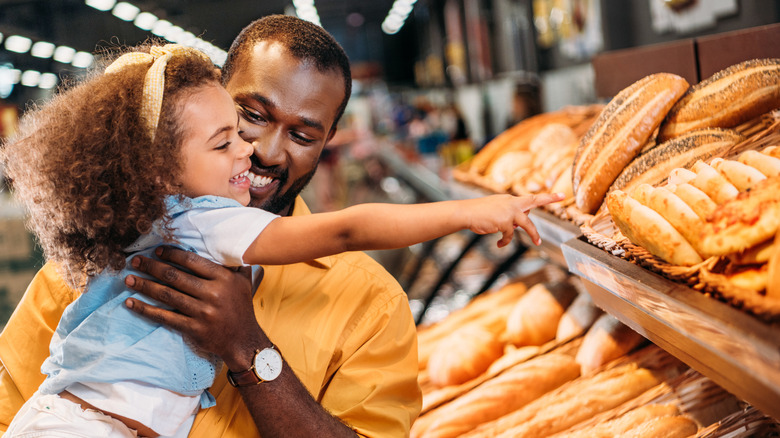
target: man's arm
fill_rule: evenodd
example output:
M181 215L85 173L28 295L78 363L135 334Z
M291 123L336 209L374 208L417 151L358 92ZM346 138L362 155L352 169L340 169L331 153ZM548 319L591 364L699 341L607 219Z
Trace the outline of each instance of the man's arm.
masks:
M175 311L167 311L130 298L127 303L135 312L180 332L200 347L221 357L230 370L242 371L250 367L254 350L270 346L271 342L254 316L251 285L247 270L233 271L188 252L165 247L158 250L158 257L189 269L194 274L188 274L167 264L140 256L133 258L132 263L135 268L165 282L167 286L134 276L128 276L126 282L129 287L172 307ZM354 437L356 433L331 415L315 401L286 363L281 375L273 381L239 389L243 399L253 418L261 436L266 437L298 435L303 436Z

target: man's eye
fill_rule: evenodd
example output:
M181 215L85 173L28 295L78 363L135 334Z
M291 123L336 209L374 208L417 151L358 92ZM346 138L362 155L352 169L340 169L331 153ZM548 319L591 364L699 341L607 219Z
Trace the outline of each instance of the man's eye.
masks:
M264 117L257 113L242 105L240 106L241 110L242 115L243 114L244 118L252 122L261 122L265 121Z
M306 144L310 144L315 142L315 140L307 137L305 137L297 133L293 132L290 134L293 139L299 143Z

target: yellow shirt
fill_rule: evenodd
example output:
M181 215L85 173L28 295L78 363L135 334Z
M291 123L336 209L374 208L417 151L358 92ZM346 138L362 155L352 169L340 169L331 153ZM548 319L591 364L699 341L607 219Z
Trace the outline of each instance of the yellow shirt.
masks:
M391 276L364 253L352 252L292 265L266 267L264 278L254 298L254 307L258 321L300 380L319 403L363 436L408 436L410 427L421 408L421 394L417 381L417 344L415 328L405 293ZM0 337L0 430L5 430L18 409L35 392L45 376L40 373L40 366L48 354L48 344L65 308L75 297L75 293L67 287L51 264L47 264L36 275ZM252 419L237 390L228 384L224 367L210 390L217 400L217 406L199 412L189 437L259 437ZM294 215L311 214L299 197L294 208Z

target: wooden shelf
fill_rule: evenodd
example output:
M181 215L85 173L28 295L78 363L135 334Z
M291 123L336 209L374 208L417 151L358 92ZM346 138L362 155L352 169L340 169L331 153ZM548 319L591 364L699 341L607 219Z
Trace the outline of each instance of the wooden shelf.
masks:
M780 418L780 327L766 324L741 311L608 253L588 243L581 237L564 243L562 250L570 271L581 277L596 304L657 345L714 381L733 394L745 400L775 419Z

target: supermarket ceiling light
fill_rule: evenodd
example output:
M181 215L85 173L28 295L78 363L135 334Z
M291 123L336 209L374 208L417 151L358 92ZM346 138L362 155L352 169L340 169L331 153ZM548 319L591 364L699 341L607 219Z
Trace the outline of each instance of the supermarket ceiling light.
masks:
M382 30L387 34L395 34L402 28L406 20L412 11L417 0L395 0L387 16L381 26Z
M49 42L43 41L39 41L32 45L31 51L31 55L35 57L46 59L52 57L55 50L55 45Z
M53 59L56 61L67 64L70 64L73 60L76 50L68 46L59 46L54 50Z
M118 2L114 7L111 14L124 21L132 21L138 16L140 12L140 8L127 2Z
M157 16L151 13L147 12L140 12L136 17L134 21L134 25L140 29L147 31L151 31L158 21L159 20Z
M55 88L58 82L58 78L56 74L50 73L44 73L40 75L38 87L42 89L50 89Z
M313 23L321 27L320 19L316 8L314 4L314 0L293 0L293 4L295 8L295 12L298 17L302 19Z
M21 85L29 87L36 87L39 85L41 74L39 71L33 70L27 70L22 73L21 78Z
M18 53L25 53L30 50L32 44L32 40L28 38L17 35L13 35L8 37L5 41L5 48L10 51Z
M94 8L101 11L108 11L112 9L116 3L116 0L85 0L85 4Z
M152 13L144 12L138 7L129 2L117 2L113 0L85 0L86 4L103 11L112 11L112 15L126 21L132 21L135 26L174 43L197 48L207 54L216 65L221 66L227 58L227 52L202 39L167 20L161 19ZM308 1L313 4L313 0L301 0ZM320 19L316 16L318 25Z
M93 55L87 52L80 51L75 53L73 59L71 63L74 67L85 68L89 67L92 63L94 59Z

